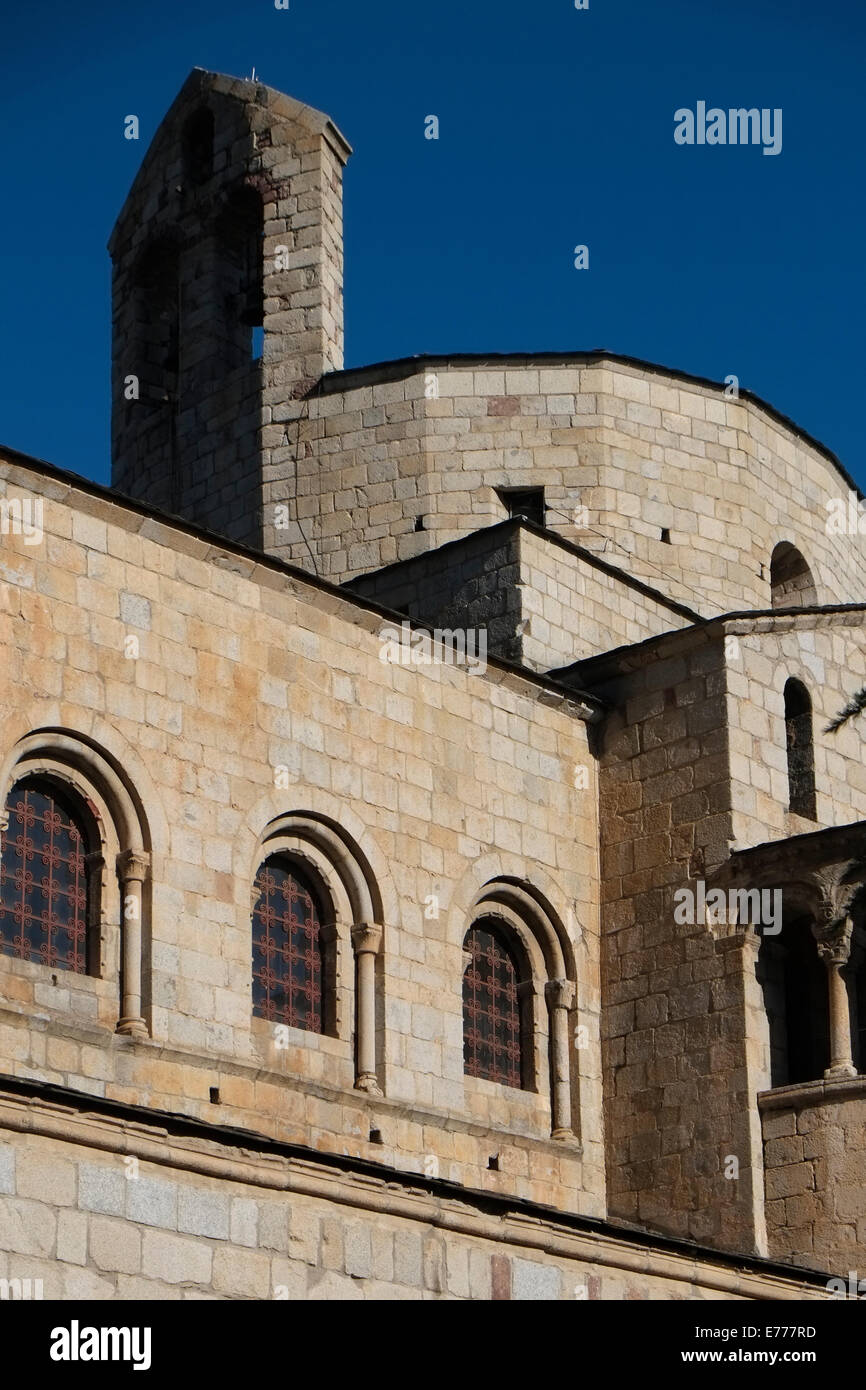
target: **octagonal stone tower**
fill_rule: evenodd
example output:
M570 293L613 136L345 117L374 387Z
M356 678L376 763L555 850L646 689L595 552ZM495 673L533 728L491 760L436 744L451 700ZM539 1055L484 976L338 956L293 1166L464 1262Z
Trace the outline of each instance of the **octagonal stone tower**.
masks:
M121 491L250 545L261 545L262 456L275 402L289 403L276 434L282 439L294 403L325 373L342 368L342 170L351 150L329 117L263 85L196 69L191 73L153 139L108 243L113 263L112 482Z

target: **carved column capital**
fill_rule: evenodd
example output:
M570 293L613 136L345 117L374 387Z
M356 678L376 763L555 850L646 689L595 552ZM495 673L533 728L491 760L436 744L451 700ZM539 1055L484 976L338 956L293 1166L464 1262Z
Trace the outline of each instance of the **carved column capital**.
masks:
M574 983L566 978L560 978L545 982L545 995L550 1007L568 1009L573 1007L576 992Z
M749 924L738 939L741 947L744 953L753 955L756 960L759 955L763 939L760 930Z
M150 856L147 852L140 850L128 850L120 853L117 857L117 868L118 874L122 881L127 882L131 881L142 883L148 880L150 869Z
M841 967L847 964L850 954L853 930L853 924L848 916L841 922L832 923L828 928L818 924L813 930L816 940L818 954L825 964Z
M814 872L813 881L819 899L814 930L817 939L828 936L832 929L842 926L849 915L854 898L862 886L864 877L864 866L857 861L846 860L832 865L822 867Z
M383 933L383 928L381 924L369 923L360 923L351 928L351 939L355 953L359 956L366 954L377 955L380 949Z
M825 965L847 965L848 957L851 953L851 940L853 933L853 923L850 916L837 917L834 912L825 912L821 921L812 924L812 932L819 955Z

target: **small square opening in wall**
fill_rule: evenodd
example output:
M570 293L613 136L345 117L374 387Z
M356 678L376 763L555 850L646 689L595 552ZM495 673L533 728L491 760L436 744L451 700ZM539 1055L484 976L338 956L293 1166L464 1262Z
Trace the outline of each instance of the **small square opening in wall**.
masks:
M661 528L660 537L662 543L671 544L671 533L669 528L665 527Z
M499 1157L498 1153L493 1155L489 1156L488 1165L488 1170L499 1172Z
M545 526L546 510L544 488L526 488L522 489L497 489L497 495L507 510L510 519L522 518L539 526Z
M210 1104L218 1105L221 1103L219 1087L210 1087L209 1092Z
M372 1144L381 1145L383 1142L382 1133L380 1129L376 1128L371 1128L370 1132L369 1141Z

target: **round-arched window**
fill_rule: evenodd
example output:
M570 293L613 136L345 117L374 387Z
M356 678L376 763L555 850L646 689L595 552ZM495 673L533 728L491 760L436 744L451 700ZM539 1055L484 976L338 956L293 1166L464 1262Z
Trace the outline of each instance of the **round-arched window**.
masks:
M501 928L491 918L484 918L472 926L465 939L464 949L471 955L463 976L464 1066L466 1074L518 1088L524 1086L523 1026L519 968L517 958Z
M8 821L0 857L0 953L58 968L86 974L88 966L88 925L91 920L87 857L93 839L89 813L78 797L46 780L28 779L14 785L6 802Z
M255 903L252 916L253 1013L270 1021L320 1033L325 1031L323 933L324 914L322 901L313 884L291 860L276 855L264 861L257 872L255 883Z
M818 597L812 571L800 551L789 542L779 542L772 552L770 569L771 603L772 608L786 608L817 605Z

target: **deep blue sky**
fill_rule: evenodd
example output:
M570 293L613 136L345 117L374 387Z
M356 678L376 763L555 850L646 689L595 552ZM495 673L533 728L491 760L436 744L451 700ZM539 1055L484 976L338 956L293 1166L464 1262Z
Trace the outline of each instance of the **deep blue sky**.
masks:
M91 0L4 5L0 92L3 213L0 224L0 441L98 480L108 481L110 278L107 237L151 136L190 69L196 65L260 79L330 113L356 150L346 177L346 366L417 353L577 350L601 346L720 380L731 373L833 449L862 485L866 485L864 438L864 77L866 6L859 0L596 0L583 12L570 0L293 0L287 13L268 0ZM682 148L673 143L674 110L701 100L720 107L783 108L783 153L769 158L758 148ZM123 116L140 116L141 141L123 139ZM589 244L590 271L574 270L572 247ZM423 139L427 114L441 118L439 143Z

